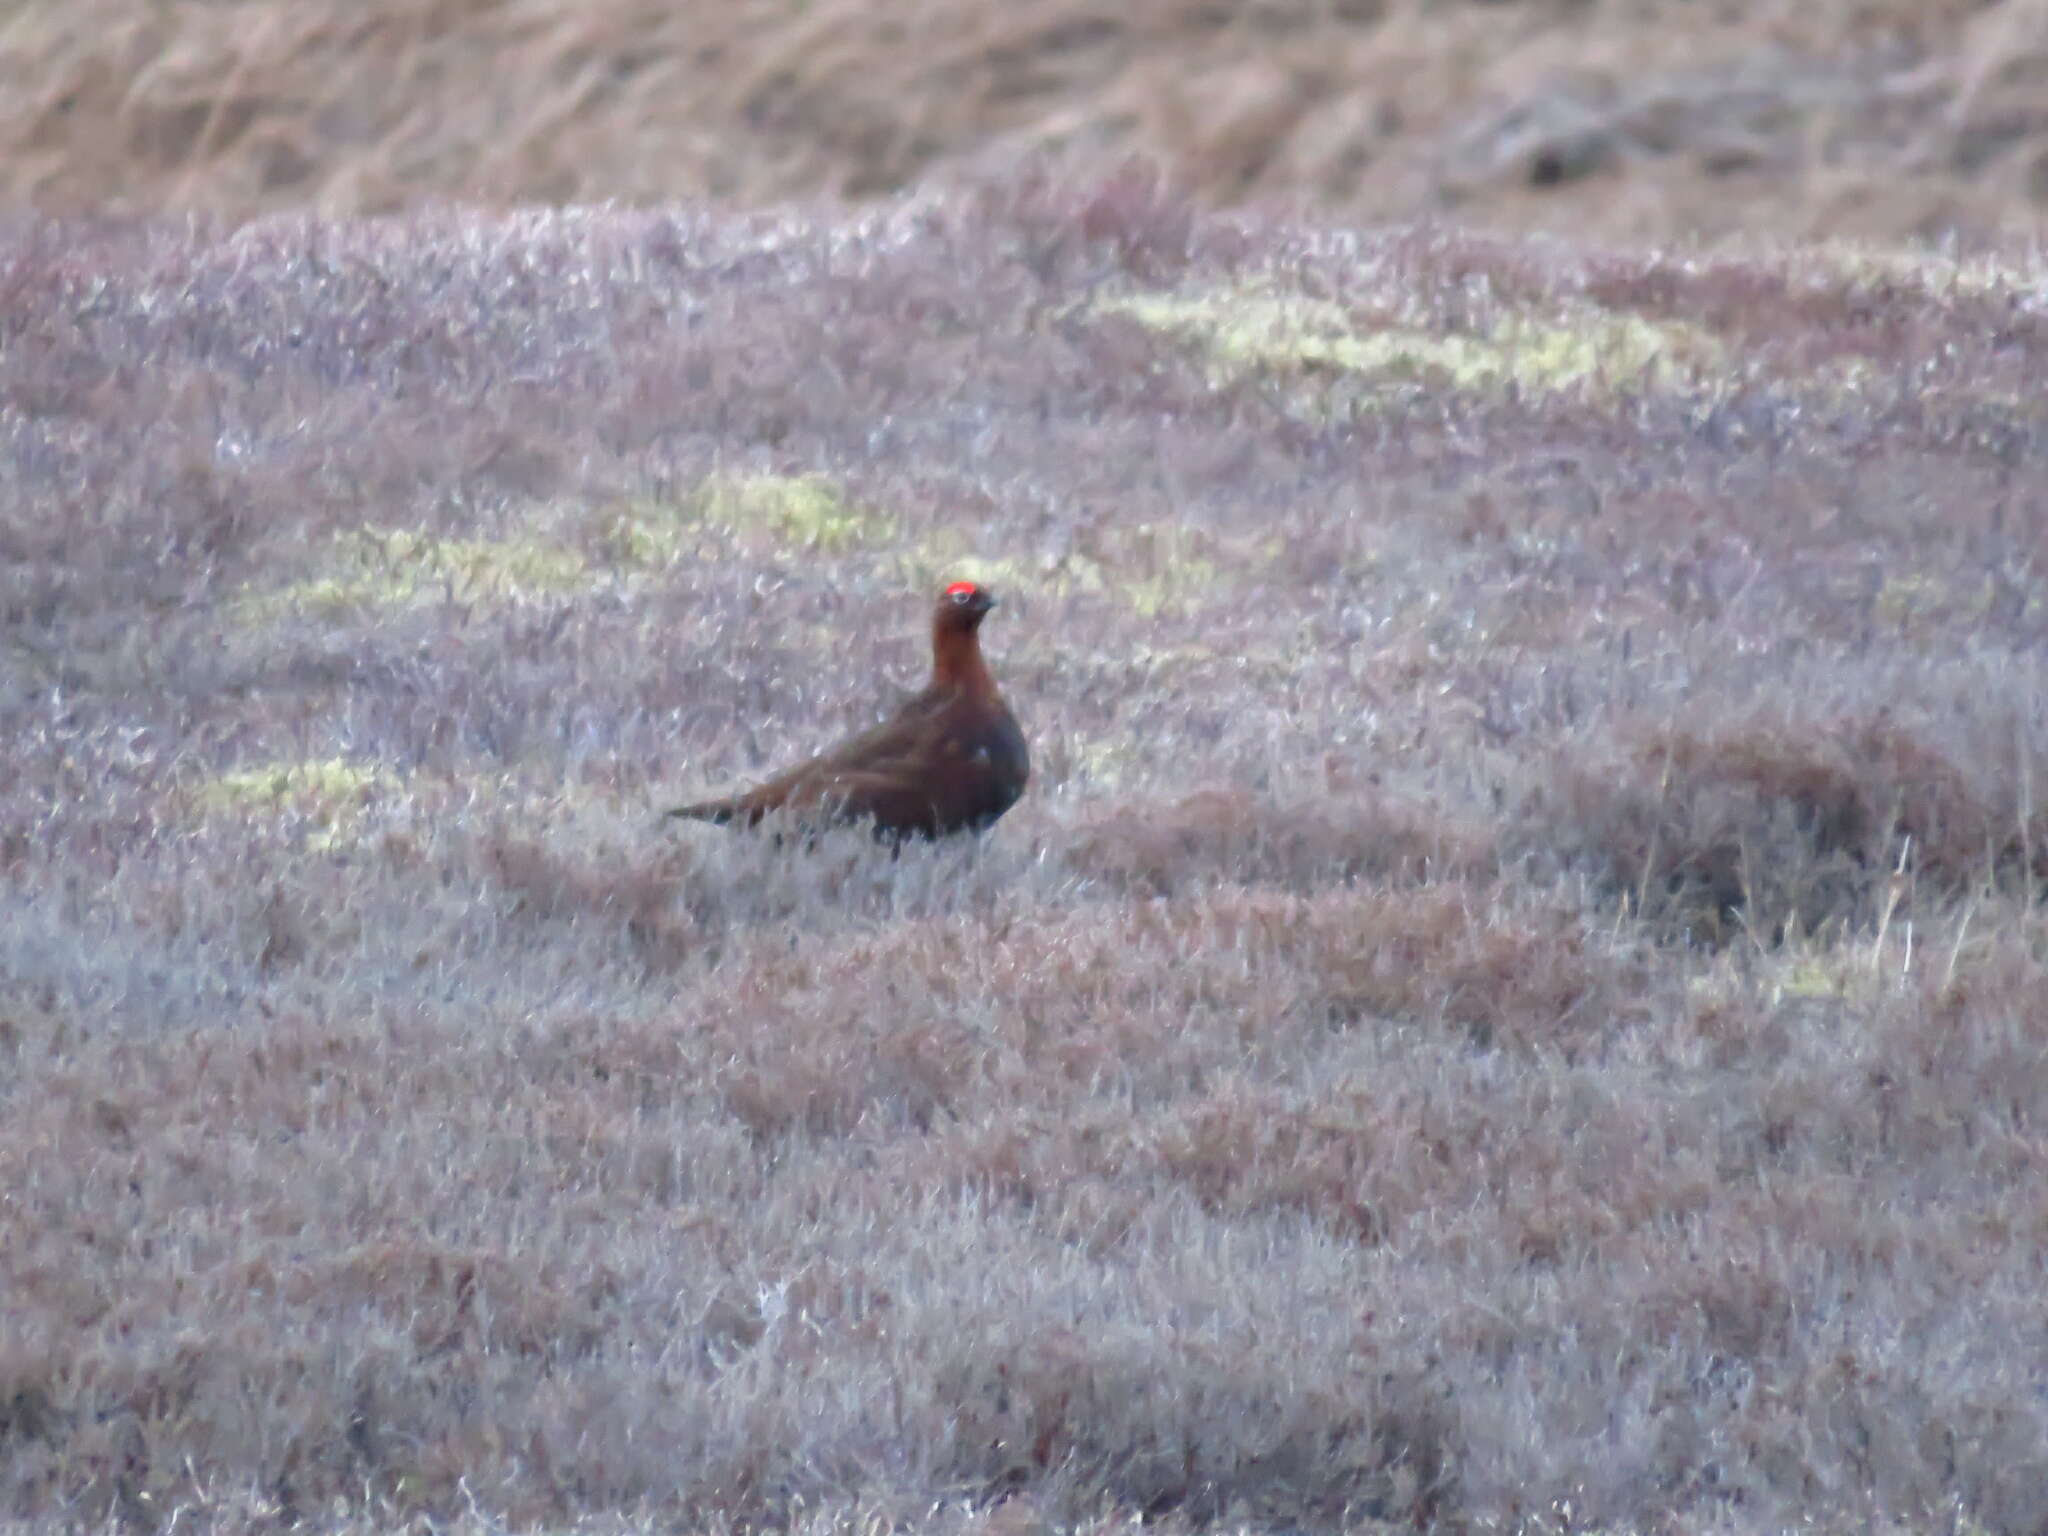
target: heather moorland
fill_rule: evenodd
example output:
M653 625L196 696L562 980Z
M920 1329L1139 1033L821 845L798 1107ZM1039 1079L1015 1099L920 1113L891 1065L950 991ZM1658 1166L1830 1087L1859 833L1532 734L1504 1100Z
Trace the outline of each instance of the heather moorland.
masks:
M26 0L0 38L0 1530L945 1533L2039 1531L2048 1528L2048 716L2045 12L2037 0L1511 0L581 3L545 0ZM933 592L962 577L999 592L983 639L1032 745L1030 792L979 844L783 846L659 814L752 780L881 716L923 681Z
M210 225L17 222L0 245L0 1441L7 1516L148 1530L269 1526L932 1529L1409 1527L2038 1529L2048 1516L2044 1131L2042 400L2048 345L2037 265L1816 246L1736 257L1628 254L1410 225L1364 229L1206 214L1139 172L1006 179L858 213L538 212ZM1032 792L982 843L883 853L850 834L799 851L657 816L864 722L920 680L931 591L964 574L1002 592L985 640L1035 748Z

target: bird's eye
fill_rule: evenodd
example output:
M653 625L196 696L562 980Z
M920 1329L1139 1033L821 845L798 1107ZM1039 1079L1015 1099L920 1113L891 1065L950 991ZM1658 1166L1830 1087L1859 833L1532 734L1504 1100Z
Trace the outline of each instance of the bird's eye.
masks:
M972 593L962 589L951 594L953 601L957 604L965 604L970 600Z

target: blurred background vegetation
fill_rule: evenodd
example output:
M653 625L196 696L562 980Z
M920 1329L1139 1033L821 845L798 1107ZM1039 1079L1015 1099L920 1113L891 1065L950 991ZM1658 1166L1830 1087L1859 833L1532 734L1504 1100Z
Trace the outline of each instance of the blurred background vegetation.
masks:
M871 199L933 177L994 171L1038 154L1078 162L1139 152L1168 164L1188 190L1210 205L1309 205L1349 220L1449 215L1461 222L1638 240L1739 235L1919 238L1973 245L2032 236L2048 199L2048 8L2034 0L1000 0L734 0L714 5L651 0L15 0L0 15L0 206L49 212L199 210L240 218L292 207L359 215L453 200L473 204Z

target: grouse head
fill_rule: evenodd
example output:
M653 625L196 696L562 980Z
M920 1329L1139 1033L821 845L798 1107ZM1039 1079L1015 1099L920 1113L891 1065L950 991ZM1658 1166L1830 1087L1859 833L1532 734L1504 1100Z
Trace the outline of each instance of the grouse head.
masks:
M963 580L950 584L940 595L935 616L935 625L940 631L971 632L977 629L982 619L997 603L996 598L984 587L975 582Z

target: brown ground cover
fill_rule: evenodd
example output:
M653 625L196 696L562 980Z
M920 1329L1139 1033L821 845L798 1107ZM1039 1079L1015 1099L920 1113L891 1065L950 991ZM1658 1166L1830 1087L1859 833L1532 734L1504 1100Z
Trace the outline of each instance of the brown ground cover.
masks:
M1468 222L1636 238L1738 233L1989 238L2038 232L2048 188L2048 15L2037 0L1278 0L1243 5L1184 0L743 0L695 5L658 0L200 0L16 0L0 16L0 201L58 211L79 209L382 212L448 200L502 204L875 198L941 176L990 173L1040 152L1089 160L1136 151L1168 164L1206 203L1297 202L1356 218L1451 213Z
M1130 176L990 183L855 219L614 212L203 227L19 224L0 249L0 1514L159 1531L303 1522L1011 1530L1126 1524L1714 1529L1941 1522L2019 1533L2048 1521L2045 857L2041 270L1830 251L1702 262L1451 234L1218 220ZM935 582L966 573L1002 588L987 646L1035 746L1034 789L980 849L778 851L656 812L840 734L918 681Z

